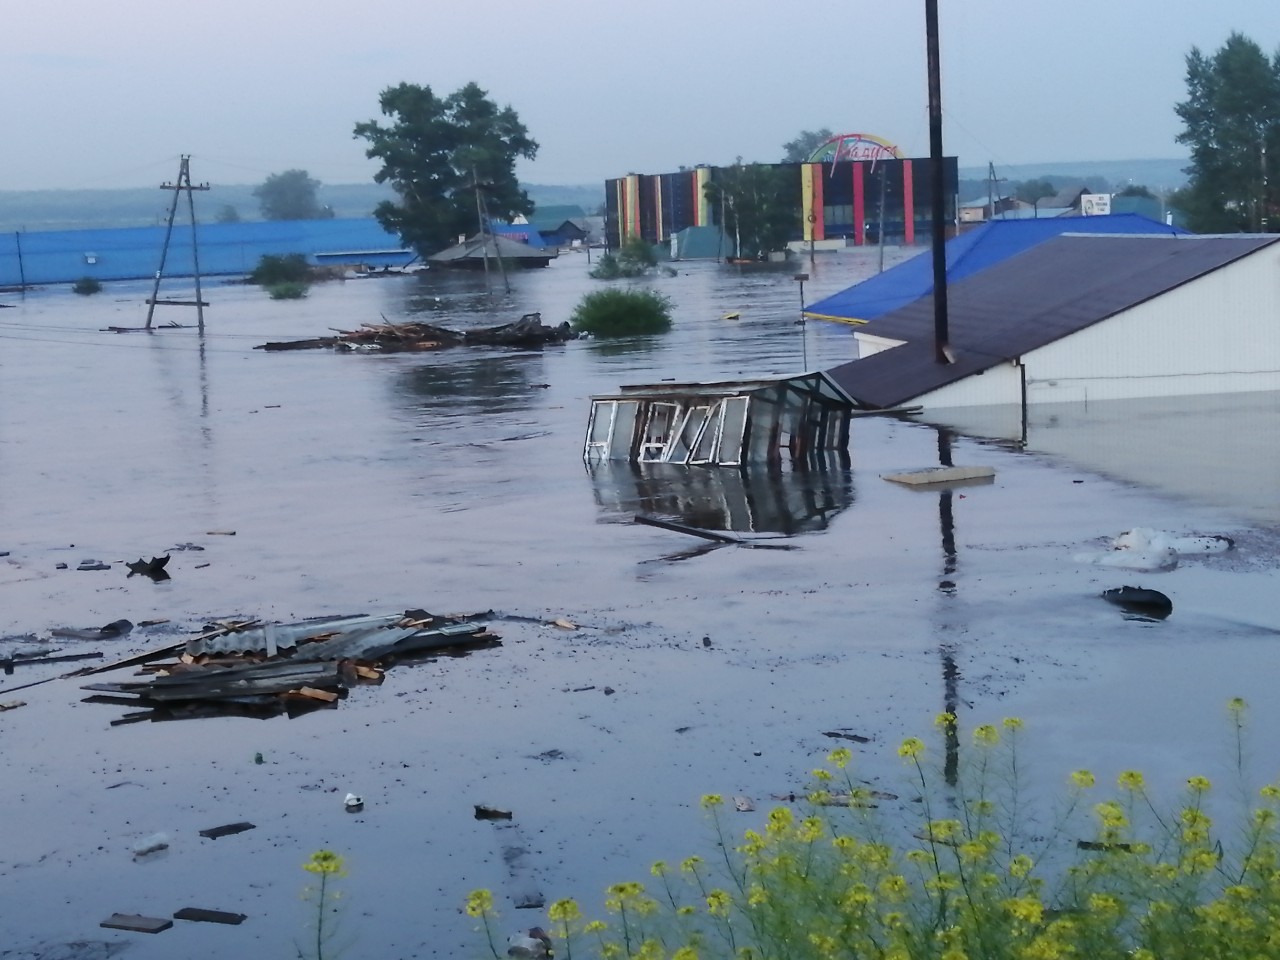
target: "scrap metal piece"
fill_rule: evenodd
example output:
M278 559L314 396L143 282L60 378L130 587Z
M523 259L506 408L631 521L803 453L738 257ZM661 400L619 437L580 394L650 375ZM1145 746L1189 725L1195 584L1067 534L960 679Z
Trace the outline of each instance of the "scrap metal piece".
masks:
M100 927L153 934L161 932L172 927L173 923L171 919L149 917L138 915L116 913L100 923Z
M176 911L173 915L174 919L201 922L210 922L231 925L240 925L248 916L244 914L190 907L186 907Z

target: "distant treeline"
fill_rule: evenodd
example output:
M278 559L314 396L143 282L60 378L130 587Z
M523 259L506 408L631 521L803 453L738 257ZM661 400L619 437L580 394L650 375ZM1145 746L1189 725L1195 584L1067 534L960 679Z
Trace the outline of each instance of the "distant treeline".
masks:
M1152 160L1102 161L1010 165L995 164L995 175L1003 192L1012 193L1017 184L1032 181L1048 181L1056 190L1083 185L1098 193L1119 192L1130 186L1145 186L1154 194L1167 193L1187 185L1185 169L1191 161L1184 159L1156 159ZM977 167L961 167L959 191L962 201L987 195L989 169Z
M165 223L173 195L157 188L74 190L0 191L0 232L60 230L92 228L147 226ZM211 184L210 189L194 194L198 221L209 223L233 214L240 220L261 220L258 201L253 194L256 184L225 185ZM331 209L336 218L369 218L377 203L392 196L389 186L372 184L322 184L317 194L320 204ZM604 185L527 185L523 185L537 205L580 205L587 214L594 214L604 201ZM178 211L178 223L186 223L185 197Z

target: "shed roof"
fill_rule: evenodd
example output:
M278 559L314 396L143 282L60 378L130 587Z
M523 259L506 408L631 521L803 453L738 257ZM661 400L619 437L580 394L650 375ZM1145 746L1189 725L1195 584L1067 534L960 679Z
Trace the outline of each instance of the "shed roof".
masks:
M478 261L488 257L519 261L538 260L545 261L555 257L555 252L544 249L536 249L527 244L498 235L490 235L483 238L477 234L458 244L430 256L428 260L435 263L451 263L463 261Z
M948 281L954 283L1065 232L1124 234L1173 234L1185 232L1135 214L1109 216L1040 218L992 221L948 241L946 251ZM856 323L865 322L902 307L933 291L932 259L922 253L878 275L810 305L803 313L810 318Z
M1256 235L1220 236L1094 236L1074 235L1055 238L948 288L949 335L955 363L941 364L934 360L932 298L924 298L878 319L867 331L906 343L833 368L827 372L860 404L880 408L896 406L1068 336L1279 241L1280 236Z

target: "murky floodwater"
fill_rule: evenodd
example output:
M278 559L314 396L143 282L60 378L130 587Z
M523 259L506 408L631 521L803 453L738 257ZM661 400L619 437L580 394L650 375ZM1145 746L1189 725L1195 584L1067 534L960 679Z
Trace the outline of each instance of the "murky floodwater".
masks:
M703 263L648 282L673 298L676 328L664 337L614 344L580 341L535 352L468 348L423 355L264 354L254 344L417 316L454 326L500 322L534 309L558 323L592 284L581 254L513 279L513 293L487 298L479 276L372 279L316 287L305 302L273 302L251 287L211 284L204 343L190 331L115 335L98 328L142 323L146 285L116 285L93 299L41 290L0 314L0 552L0 635L161 618L171 622L95 647L111 659L174 640L213 617L285 618L423 607L441 612L493 610L503 647L391 671L382 687L357 689L340 708L290 720L219 719L110 726L128 708L84 703L76 680L0 694L28 705L0 715L6 825L0 856L0 957L50 942L127 941L129 957L289 956L305 929L302 860L323 846L348 857L346 924L353 957L460 957L480 952L458 907L469 888L492 887L511 930L535 921L505 900L515 892L493 824L472 819L477 802L514 810L541 891L595 903L607 882L646 875L648 863L704 850L709 837L696 805L706 791L767 798L799 787L832 743L822 732L842 728L873 738L856 761L866 778L896 785L900 737L930 732L953 663L962 726L1017 712L1028 720L1029 758L1046 788L1079 765L1106 775L1136 765L1164 788L1226 763L1222 704L1236 694L1252 700L1259 733L1277 722L1277 508L1274 481L1277 397L1061 410L1033 420L1026 438L958 416L928 424L869 418L855 423L848 466L810 477L585 467L580 456L589 398L627 383L751 376L830 366L849 358L848 332L797 320L801 295L792 271L747 273ZM1109 570L1072 559L1134 525L1234 535L1239 549L1158 574ZM957 462L993 465L996 482L940 494L897 487L880 474L938 464L943 447ZM630 522L637 511L790 539L788 551L718 547ZM184 923L154 937L98 929L111 912L166 916L185 905L247 913L242 927ZM1174 598L1174 615L1160 624L1126 620L1096 594L1124 582L1158 588ZM191 541L206 549L172 553L170 582L74 569L82 559L133 560ZM814 301L874 269L874 258L819 258L804 296ZM168 852L134 863L131 845L159 830L172 837ZM1254 756L1264 777L1280 768L1280 747L1260 737ZM198 830L244 819L257 829L211 841ZM18 667L0 689L49 676L50 668ZM343 812L348 789L365 796L362 814ZM538 623L559 616L583 625L574 633ZM172 307L159 320L193 318Z

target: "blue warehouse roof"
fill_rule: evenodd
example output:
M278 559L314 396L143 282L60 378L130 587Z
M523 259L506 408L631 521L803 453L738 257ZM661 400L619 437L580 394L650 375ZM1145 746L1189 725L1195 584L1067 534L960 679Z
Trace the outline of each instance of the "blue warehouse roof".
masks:
M408 264L415 256L404 248L398 237L385 231L375 219L374 218L197 224L197 248L201 275L238 275L252 272L262 255L304 254L313 264L345 260L379 266ZM72 282L85 276L105 281L154 277L164 243L165 226L35 232L0 235L0 286ZM180 218L175 220L164 270L165 276L190 276L192 272L191 227Z
M1174 235L1187 232L1135 214L1109 216L1063 217L1020 220L995 220L946 242L947 277L949 282L959 281L1046 241L1066 233ZM932 258L922 253L882 273L808 306L804 312L808 318L849 323L864 322L905 306L933 291Z

